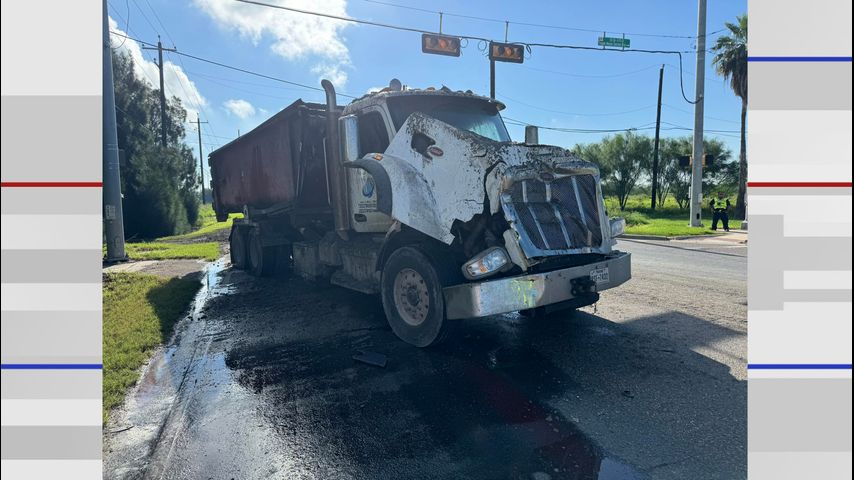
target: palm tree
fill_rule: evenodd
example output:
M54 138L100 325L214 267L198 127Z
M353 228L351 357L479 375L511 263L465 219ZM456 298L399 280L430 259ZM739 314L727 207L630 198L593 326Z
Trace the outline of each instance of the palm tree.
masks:
M735 212L737 218L743 218L746 210L745 201L747 174L746 141L746 120L748 96L748 83L747 79L748 69L747 55L748 18L746 14L737 17L737 23L725 23L728 34L718 37L711 51L715 53L713 60L717 73L727 80L735 94L742 100L741 119L741 137L739 163L738 193Z

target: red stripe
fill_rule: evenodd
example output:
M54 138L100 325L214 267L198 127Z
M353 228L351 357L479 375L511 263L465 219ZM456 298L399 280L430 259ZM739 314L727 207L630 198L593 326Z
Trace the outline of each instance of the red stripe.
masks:
M756 188L791 188L789 187L798 188L852 188L852 182L748 182L746 186Z
M20 187L45 188L65 188L88 187L94 187L99 188L103 186L103 182L0 182L0 186L14 188Z

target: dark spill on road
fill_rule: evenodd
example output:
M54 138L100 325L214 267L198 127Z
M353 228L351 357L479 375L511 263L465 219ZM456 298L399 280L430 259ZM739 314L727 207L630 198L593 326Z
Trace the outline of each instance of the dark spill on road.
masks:
M351 478L445 478L634 479L643 477L626 465L607 456L569 420L547 405L548 400L573 390L573 382L547 358L524 344L510 321L505 336L464 326L452 342L436 349L416 349L396 340L386 326L377 300L322 286L319 296L339 299L345 306L331 305L342 328L314 337L297 340L235 342L226 349L224 367L231 370L238 384L259 398L257 414L273 427L285 450L304 471L331 472ZM389 365L383 369L353 362L352 353L365 346L389 356ZM310 304L303 313L289 309L288 315L323 321L323 315L313 317ZM347 328L347 317L362 319L363 328ZM280 324L280 328L300 328L299 322ZM285 297L298 288L280 288ZM321 312L328 301L313 305ZM253 323L252 319L244 317L240 324Z

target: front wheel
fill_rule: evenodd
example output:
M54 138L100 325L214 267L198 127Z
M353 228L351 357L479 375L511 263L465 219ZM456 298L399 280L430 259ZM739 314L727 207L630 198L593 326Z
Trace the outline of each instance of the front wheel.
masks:
M414 247L403 247L392 253L384 265L381 283L383 307L390 326L396 335L405 342L418 347L426 347L439 343L447 336L452 322L446 319L442 285L435 269L429 258L423 253Z

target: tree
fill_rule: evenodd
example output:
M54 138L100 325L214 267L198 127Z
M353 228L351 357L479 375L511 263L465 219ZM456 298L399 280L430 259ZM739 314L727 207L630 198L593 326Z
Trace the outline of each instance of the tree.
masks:
M159 104L159 91L152 88L135 74L132 59L126 54L113 52L113 62L118 142L119 147L124 153L125 162L122 166L122 184L125 230L127 236L149 238L186 232L197 221L199 206L196 190L199 184L193 151L182 142L185 132L186 112L179 99L172 97L167 104L167 146L161 146L159 134L161 122Z
M691 179L690 170L679 165L678 157L691 154L693 141L691 137L663 138L660 144L660 171L659 204L663 204L667 194L672 194L681 210L688 205ZM704 195L714 194L713 190L729 190L728 186L732 184L732 173L734 164L731 160L731 153L722 141L715 139L705 139L704 144L704 152L714 157L713 162L703 169L704 179L703 185Z
M608 174L603 176L603 182L612 193L618 199L621 210L625 208L628 199L634 190L643 172L647 168L652 158L653 142L650 137L637 135L631 132L607 137L601 141L601 164L604 165Z
M748 34L747 26L748 20L747 15L737 16L737 24L727 22L725 26L729 33L718 38L712 48L715 55L713 60L717 73L730 83L732 90L742 100L741 117L741 139L739 157L738 182L738 189L735 213L736 218L743 218L746 210L746 205L745 201L747 174L746 141L746 120L748 96L747 38Z

